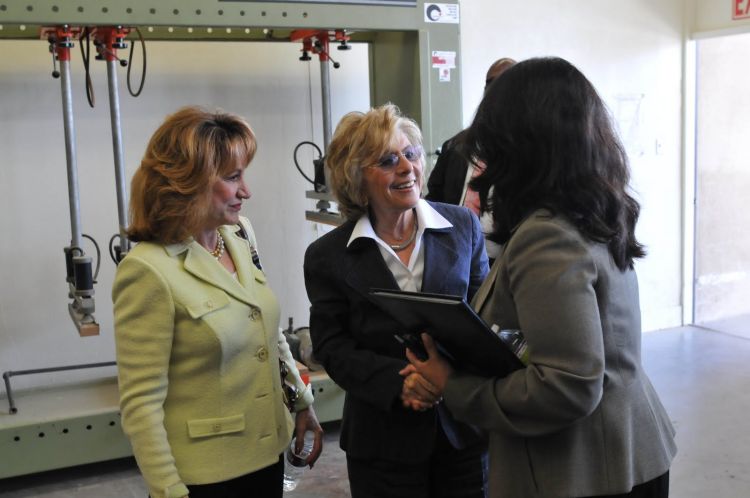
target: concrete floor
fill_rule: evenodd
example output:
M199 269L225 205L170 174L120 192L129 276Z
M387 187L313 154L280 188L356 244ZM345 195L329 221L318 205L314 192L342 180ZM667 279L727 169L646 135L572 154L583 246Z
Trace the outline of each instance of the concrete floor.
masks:
M134 459L131 457L122 459L0 480L0 497L5 498L116 498L147 498L148 491L138 472ZM291 498L338 498L349 497L348 483L344 453L338 447L339 422L332 422L323 425L325 431L324 452L314 467L305 471L296 490L285 494Z
M669 412L677 429L678 454L671 470L671 496L675 498L737 498L750 497L750 346L750 318L743 323L723 321L721 331L702 327L684 327L645 334L643 342L644 365ZM123 459L64 470L0 480L0 497L83 498L145 498L147 493L132 459ZM326 424L326 444L324 452L315 468L306 472L297 490L286 494L291 498L340 498L349 496L344 455L338 447L338 424Z

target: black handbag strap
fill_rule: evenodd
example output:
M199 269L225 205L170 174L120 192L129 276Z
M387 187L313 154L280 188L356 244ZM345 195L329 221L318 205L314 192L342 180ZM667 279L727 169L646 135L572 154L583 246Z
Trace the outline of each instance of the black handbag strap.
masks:
M238 225L239 229L237 230L236 234L247 241L249 246L250 251L251 259L253 263L258 269L262 271L262 266L259 257L258 252L250 241L248 232L247 231L242 220L241 219Z

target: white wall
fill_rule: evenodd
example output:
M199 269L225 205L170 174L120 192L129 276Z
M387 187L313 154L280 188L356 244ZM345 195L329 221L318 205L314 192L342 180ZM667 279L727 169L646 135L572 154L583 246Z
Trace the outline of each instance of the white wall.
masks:
M96 317L101 326L101 336L81 339L69 318L63 247L71 242L60 82L51 78L52 65L46 42L0 40L0 208L0 282L0 371L25 369L114 360L114 348L110 292L115 266L107 254L107 240L117 231L117 212L105 64L92 60L92 77L95 83L96 107L91 110L85 100L82 68L78 46L73 50L72 75L78 155L82 231L95 237L104 251L96 292ZM258 136L259 150L246 176L253 195L242 210L254 223L262 259L271 284L281 301L282 326L290 315L298 326L308 323L308 306L301 269L305 247L317 237L318 225L305 220L304 211L315 206L303 193L311 187L294 168L291 152L300 141L313 140L322 147L322 121L320 110L319 61L299 62L299 45L270 43L148 42L148 72L144 91L138 99L129 96L124 85L125 69L120 70L122 125L127 184L139 162L148 139L165 115L183 105L196 104L227 109L245 116ZM336 54L342 68L331 71L333 123L345 112L369 107L367 46L355 45L353 50ZM111 369L12 378L14 388L113 374ZM312 177L312 148L302 147L299 156L303 169ZM87 254L94 254L94 248L85 244ZM133 77L141 69L137 58Z
M606 2L591 0L551 0L544 2L521 2L513 0L465 0L461 3L464 121L468 125L481 98L486 70L499 57L511 57L517 60L539 56L560 56L574 64L590 79L610 108L617 122L631 161L634 188L643 208L636 235L647 246L650 255L636 264L640 281L644 331L681 325L681 242L682 234L681 201L681 81L684 4L683 0L630 0L626 2Z

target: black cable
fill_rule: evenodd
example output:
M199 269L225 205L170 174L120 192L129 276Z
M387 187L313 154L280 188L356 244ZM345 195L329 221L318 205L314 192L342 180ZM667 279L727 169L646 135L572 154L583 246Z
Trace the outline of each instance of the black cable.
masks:
M99 271L101 262L101 252L98 244L94 238L86 234L80 234L84 237L90 240L93 244L96 250L97 256L97 260L96 269L94 273L93 279L93 283L98 283L96 282L98 275Z
M115 239L119 237L119 234L115 234L110 238L109 242L108 247L109 254L115 265L119 264L118 258L114 252L113 241L114 243Z
M311 145L317 150L318 154L318 159L322 159L322 152L320 148L313 142L307 141L301 141L295 148L293 153L293 157L294 163L296 167L300 173L307 181L315 186L317 183L311 179L304 173L299 165L297 158L297 153L300 147L304 145Z
M85 27L82 32L79 38L79 43L85 74L85 87L87 100L91 108L95 108L95 98L93 86L90 73L90 31L88 27ZM86 49L84 52L84 38L85 40Z
M129 56L129 62L127 72L127 87L131 96L138 97L142 92L145 82L147 67L147 62L145 41L139 28L136 27L135 30L138 35L138 38L141 44L143 61L142 66L142 71L141 80L137 91L133 92L131 84L131 73L135 41L131 41L131 44Z
M117 267L123 258L122 252L123 248L120 246L120 254L116 253L114 244L113 244L116 239L120 237L120 233L116 233L110 238L108 246L108 251L111 258ZM127 245L129 242L127 238L126 237L125 242Z

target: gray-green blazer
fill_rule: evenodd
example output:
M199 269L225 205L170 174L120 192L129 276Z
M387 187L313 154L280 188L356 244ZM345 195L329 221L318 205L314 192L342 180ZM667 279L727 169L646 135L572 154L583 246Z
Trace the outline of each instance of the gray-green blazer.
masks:
M676 452L673 427L641 364L641 327L638 287L635 271L619 271L604 244L587 241L569 221L540 210L520 223L472 303L488 324L504 329L521 329L527 340L530 356L529 366L501 379L482 378L458 372L449 379L444 399L455 416L490 431L490 497L563 498L626 493L634 486L666 473Z

